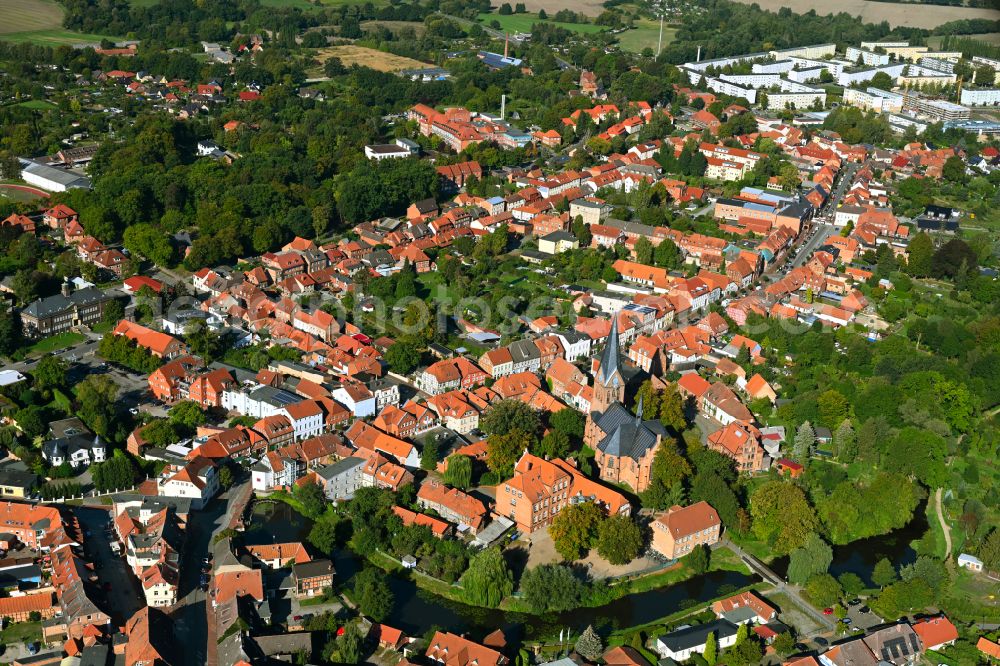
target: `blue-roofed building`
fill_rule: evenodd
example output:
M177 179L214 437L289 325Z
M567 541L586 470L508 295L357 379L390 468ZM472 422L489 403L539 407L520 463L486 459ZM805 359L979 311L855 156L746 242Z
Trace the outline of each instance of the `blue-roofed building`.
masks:
M478 54L479 59L489 68L497 70L513 66L520 67L523 61L521 59L481 50Z

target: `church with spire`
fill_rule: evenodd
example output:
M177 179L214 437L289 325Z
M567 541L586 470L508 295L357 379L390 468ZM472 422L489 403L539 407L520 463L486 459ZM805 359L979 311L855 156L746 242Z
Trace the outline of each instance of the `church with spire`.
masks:
M609 482L626 484L636 492L641 492L649 486L652 463L656 452L667 432L659 421L642 419L642 405L640 400L638 415L631 414L624 405L626 381L622 373L620 343L616 316L612 316L612 323L607 344L602 353L595 376L590 411L587 418L584 440L595 452L595 462L600 470L600 479Z

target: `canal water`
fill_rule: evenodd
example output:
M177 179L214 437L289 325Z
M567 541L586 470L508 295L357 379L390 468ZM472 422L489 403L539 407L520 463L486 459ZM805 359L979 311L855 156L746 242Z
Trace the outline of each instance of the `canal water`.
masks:
M420 635L435 628L480 636L502 627L508 635L522 639L553 635L566 628L577 636L588 624L600 628L624 628L651 623L663 617L759 581L759 577L726 571L714 571L667 587L631 595L599 607L583 608L540 616L482 608L458 603L422 590L411 581L390 575L386 577L394 596L394 607L386 622L412 635ZM928 526L922 505L908 525L886 535L861 540L835 547L831 573L837 575L851 570L870 583L870 573L876 562L886 556L898 567L913 562L917 556L909 544L923 535ZM245 537L246 544L306 541L312 522L283 503L255 505ZM338 551L333 561L339 581L349 581L362 565L361 561L349 551ZM787 566L787 557L772 563L774 570L784 575Z

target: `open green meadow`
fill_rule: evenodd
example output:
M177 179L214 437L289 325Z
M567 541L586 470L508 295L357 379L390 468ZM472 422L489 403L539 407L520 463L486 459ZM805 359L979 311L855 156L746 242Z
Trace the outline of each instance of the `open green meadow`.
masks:
M642 52L646 48L650 48L655 52L658 46L659 34L659 22L647 19L642 19L636 22L636 28L627 31L618 35L619 45L623 50L638 53ZM664 47L673 39L677 32L676 28L664 24L662 43Z
M559 22L547 20L541 22L536 13L530 13L507 15L501 15L493 13L484 13L479 15L479 21L485 25L489 25L494 20L500 24L501 30L511 33L530 33L534 23L543 22L551 24L579 33L594 33L602 31L605 27L592 24Z

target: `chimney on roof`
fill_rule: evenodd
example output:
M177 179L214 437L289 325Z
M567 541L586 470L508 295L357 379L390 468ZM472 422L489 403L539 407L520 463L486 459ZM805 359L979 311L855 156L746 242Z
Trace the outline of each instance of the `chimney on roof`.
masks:
M64 297L68 298L72 292L72 284L67 276L62 284L61 289L61 293Z
M509 34L505 32L504 58L506 59L508 58L509 48Z

